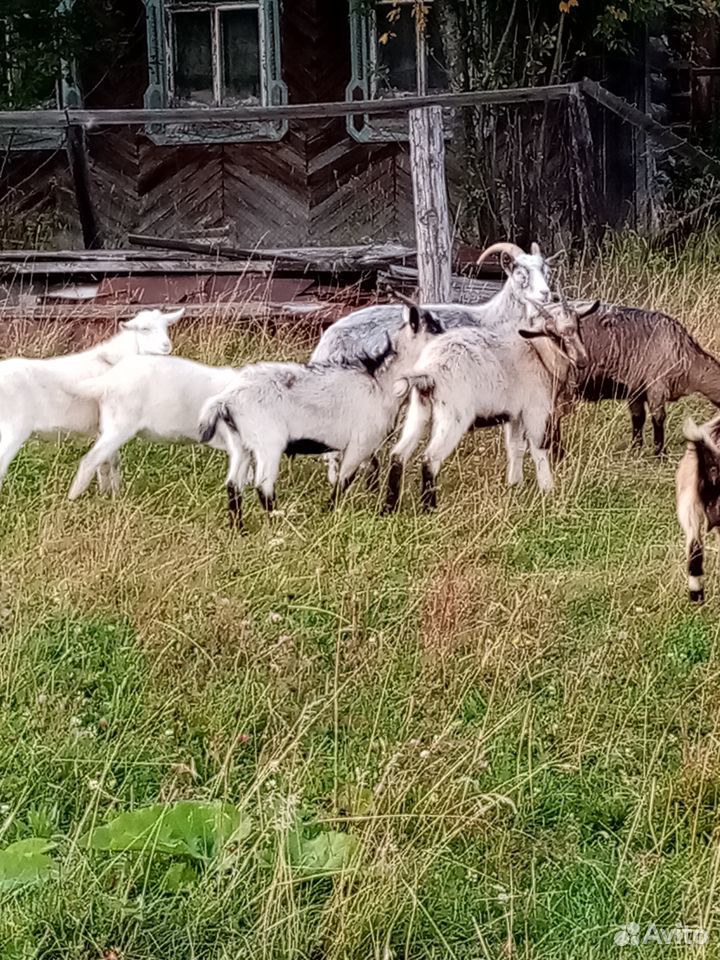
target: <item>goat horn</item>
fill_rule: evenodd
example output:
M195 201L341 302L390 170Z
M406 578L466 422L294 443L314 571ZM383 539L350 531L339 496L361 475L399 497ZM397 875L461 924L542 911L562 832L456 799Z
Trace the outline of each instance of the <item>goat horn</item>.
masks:
M523 250L519 245L508 242L499 242L493 244L484 250L477 261L477 265L481 264L488 257L495 253L506 253L514 259L524 254Z

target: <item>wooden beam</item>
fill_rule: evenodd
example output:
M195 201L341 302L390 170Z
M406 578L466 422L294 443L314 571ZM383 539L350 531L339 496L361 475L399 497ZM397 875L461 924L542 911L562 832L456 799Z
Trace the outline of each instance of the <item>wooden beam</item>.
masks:
M654 141L684 158L703 172L709 172L720 179L720 162L678 136L668 128L654 120L623 99L611 93L594 81L585 78L579 85L584 93L632 125L645 131Z
M452 269L452 249L445 166L445 149L442 107L435 105L411 111L409 115L409 130L411 173L413 184L418 272L418 292L421 303L445 303L450 301Z
M289 269L331 273L373 271L380 268L386 268L393 263L405 261L415 256L414 249L393 244L388 244L319 248L240 248L213 241L209 242L156 237L144 235L128 234L128 242L136 246L194 253L224 259L247 261L261 260L275 264L276 269Z
M383 100L345 101L327 103L289 104L273 106L250 106L234 108L178 108L156 109L48 110L0 111L0 129L65 128L68 124L93 125L169 125L195 123L202 124L216 124L283 119L319 119L360 114L369 115L401 115L419 107L435 105L447 108L522 103L562 99L575 87L572 83L558 85L453 93L442 93Z
M76 125L71 125L67 130L66 149L69 166L73 181L77 207L83 236L84 247L89 250L98 249L102 246L97 220L91 196L91 188L88 157L85 133L83 127Z

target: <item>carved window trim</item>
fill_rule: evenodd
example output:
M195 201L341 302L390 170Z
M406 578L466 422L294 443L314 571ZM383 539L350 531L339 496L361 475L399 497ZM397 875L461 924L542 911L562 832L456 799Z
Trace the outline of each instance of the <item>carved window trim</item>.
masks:
M206 10L258 9L259 17L260 81L260 103L264 106L287 104L287 88L281 79L280 0L199 0L195 3L179 0L144 0L146 9L149 82L144 97L144 106L149 109L172 108L173 90L172 17L175 12ZM277 141L287 133L287 120L278 119L269 121L254 120L241 122L209 124L146 125L145 132L155 144L222 143L257 141ZM208 118L212 117L213 107L207 106ZM213 63L214 75L219 69L219 64ZM217 45L213 53L217 57Z
M377 38L378 29L377 8L388 10L394 6L412 7L417 0L378 0L377 7L362 6L361 0L351 0L350 22L351 44L351 80L346 89L346 101L380 99L384 98L378 91ZM381 117L359 114L348 116L346 122L348 132L355 139L361 142L407 141L408 137L407 116ZM417 81L415 93L420 91L427 75L427 38L424 32L418 28L416 35ZM430 8L435 0L422 0Z

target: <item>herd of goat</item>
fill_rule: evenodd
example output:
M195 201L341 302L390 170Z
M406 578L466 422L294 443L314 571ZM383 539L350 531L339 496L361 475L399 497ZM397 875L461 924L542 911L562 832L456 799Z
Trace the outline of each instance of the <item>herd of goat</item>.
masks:
M357 309L325 330L307 363L259 362L238 368L209 366L172 356L168 329L184 312L142 311L111 338L84 352L46 359L11 358L0 362L0 483L16 453L31 435L83 434L97 439L80 463L68 496L74 500L86 490L96 473L100 491L115 494L121 489L120 448L135 436L168 441L200 441L228 453L227 492L231 524L241 529L243 489L254 484L264 510L272 511L282 455L323 454L336 499L364 466L369 482L378 482L378 451L394 431L403 408L407 409L398 441L391 449L384 510L397 510L405 467L426 434L429 438L422 457L422 506L436 506L438 472L466 432L476 427L504 424L508 485L522 482L524 453L529 445L540 490L553 489L552 465L563 455L561 423L578 400L626 399L630 407L633 443L641 446L647 409L652 421L655 453L663 453L665 404L697 392L720 408L720 363L700 346L677 320L658 312L597 302L570 302L550 290L550 262L533 243L529 254L513 243L494 243L479 260L498 253L507 279L495 297L480 305L418 305L408 302ZM703 532L720 526L720 416L701 427L686 420L688 446L677 470L677 511L686 539L690 600L703 602Z

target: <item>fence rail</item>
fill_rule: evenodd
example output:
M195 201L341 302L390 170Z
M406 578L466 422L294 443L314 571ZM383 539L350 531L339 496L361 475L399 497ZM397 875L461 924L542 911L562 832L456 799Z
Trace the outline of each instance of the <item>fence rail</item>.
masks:
M95 125L135 125L218 124L279 119L318 119L356 115L403 115L416 108L436 105L451 108L550 101L566 98L576 88L576 84L557 84L548 86L423 95L384 99L226 108L113 109L89 110L82 109L48 110L0 111L0 129L17 129L40 128L63 129L73 125L88 127Z

